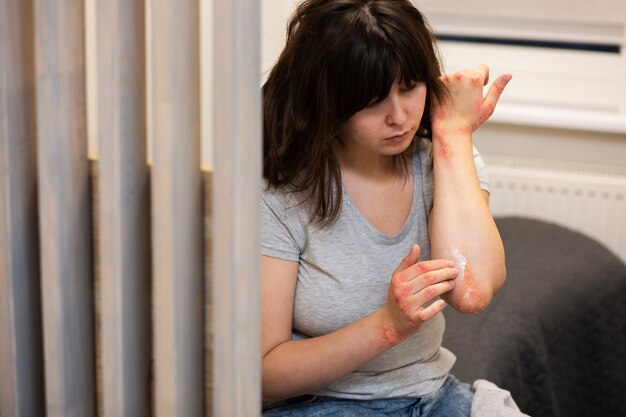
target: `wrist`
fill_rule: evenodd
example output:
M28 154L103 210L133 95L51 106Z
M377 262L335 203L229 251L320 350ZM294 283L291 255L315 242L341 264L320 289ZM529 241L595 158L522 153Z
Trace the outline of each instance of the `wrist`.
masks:
M451 117L443 110L433 111L431 118L431 129L433 138L436 137L444 138L452 136L453 137L469 137L471 140L471 136L474 130L471 124L460 118Z
M433 127L432 132L432 137L433 143L453 144L456 143L472 143L472 133L471 129L467 129L460 126L446 126L437 128Z
M463 133L455 133L443 134L439 133L432 136L433 155L434 160L441 159L450 159L455 156L460 156L464 158L471 157L473 158L473 146L471 134L470 135Z
M400 343L406 339L406 337L400 330L394 321L392 313L389 310L387 306L385 306L378 311L378 318L377 331L379 339L385 347L392 347Z
M392 347L402 342L414 334L419 330L420 325L412 322L402 315L394 311L394 307L386 305L377 311L378 319L378 332L379 338L386 347Z

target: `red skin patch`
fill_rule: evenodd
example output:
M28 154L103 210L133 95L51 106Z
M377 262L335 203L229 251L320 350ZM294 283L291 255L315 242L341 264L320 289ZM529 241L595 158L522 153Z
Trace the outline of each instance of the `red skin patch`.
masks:
M394 346L398 344L405 339L394 329L390 326L383 326L380 332L381 338L385 344L390 346Z
M471 308L465 308L464 311L472 312L476 312L481 311L485 308L486 302L485 296L476 288L476 285L474 280L472 271L468 264L466 265L462 282L462 284L465 288L465 292L463 296L464 304L467 304L468 306L477 306L479 310L473 311L476 309L469 307Z
M437 154L440 158L444 159L447 159L453 156L453 152L447 147L443 145L442 145L438 148L437 153Z
M396 301L400 301L405 297L409 295L411 291L411 289L408 285L406 286L401 286L403 287L397 289L395 293Z
M402 311L406 314L410 314L412 305L409 301L404 301L400 307Z

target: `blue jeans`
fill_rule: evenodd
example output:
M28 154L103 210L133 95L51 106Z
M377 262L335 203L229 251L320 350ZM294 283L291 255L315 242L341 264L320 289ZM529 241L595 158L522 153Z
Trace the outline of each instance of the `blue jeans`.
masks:
M459 382L454 376L449 375L441 388L432 395L420 398L398 398L375 400L355 400L316 396L304 396L292 402L269 409L263 413L263 417L401 417L469 417L470 415L473 392L469 384Z

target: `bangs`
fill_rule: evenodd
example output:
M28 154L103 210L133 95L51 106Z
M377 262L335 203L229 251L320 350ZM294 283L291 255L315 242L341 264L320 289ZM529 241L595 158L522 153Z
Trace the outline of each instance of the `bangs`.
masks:
M416 33L386 33L385 27L373 29L356 24L349 36L349 42L337 48L337 54L332 54L333 79L330 94L334 96L332 110L339 122L344 122L355 113L369 105L383 100L387 97L394 82L409 84L425 81L428 85L433 75L429 73L429 68L426 62L429 57L424 52L432 51L430 44L423 52L424 40Z

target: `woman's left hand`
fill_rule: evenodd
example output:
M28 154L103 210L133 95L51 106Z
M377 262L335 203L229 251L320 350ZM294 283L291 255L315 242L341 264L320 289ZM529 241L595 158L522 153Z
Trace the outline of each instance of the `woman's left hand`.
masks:
M489 79L489 69L486 65L482 64L473 69L467 69L443 76L440 79L451 95L443 102L434 104L431 114L431 122L434 136L438 133L443 133L447 135L451 133L471 134L475 130L491 116L504 89L512 77L512 74L504 74L495 79L487 93L483 98L483 89Z

